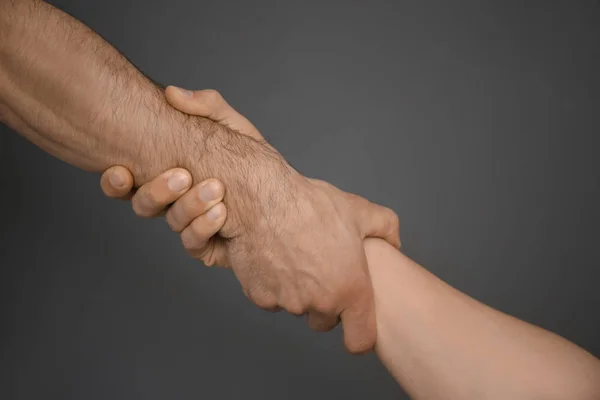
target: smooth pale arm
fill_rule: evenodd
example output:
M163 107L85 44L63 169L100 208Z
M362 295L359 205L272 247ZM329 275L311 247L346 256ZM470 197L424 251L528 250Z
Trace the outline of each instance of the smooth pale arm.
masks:
M500 400L543 399L600 400L600 361L585 350L555 334L495 310L456 290L381 240L368 239L365 243L375 294L378 332L376 352L383 363L413 399L496 399Z

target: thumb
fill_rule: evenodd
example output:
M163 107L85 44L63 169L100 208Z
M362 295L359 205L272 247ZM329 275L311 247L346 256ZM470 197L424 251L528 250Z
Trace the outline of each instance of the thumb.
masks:
M165 93L168 102L175 108L187 114L204 117L245 135L251 136L259 140L263 140L262 136L253 124L247 119L230 106L218 91L209 89L196 91L191 91L173 86L168 86Z
M353 206L361 234L365 237L374 237L383 239L397 248L401 247L399 227L399 219L395 212L388 208L371 202L363 198L358 197L354 202Z
M101 181L101 187L103 192L107 197L114 198L119 198L125 200L129 200L133 195L132 191L134 184L134 180L133 176L128 169L122 166L113 166L108 169L102 174Z

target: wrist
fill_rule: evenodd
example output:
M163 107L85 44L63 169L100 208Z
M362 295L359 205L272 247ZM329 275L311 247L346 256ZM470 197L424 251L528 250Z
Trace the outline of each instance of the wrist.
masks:
M281 215L281 212L274 212L274 208L284 206L292 200L297 180L305 179L294 170L276 150L267 143L231 130L207 120L199 121L202 133L194 145L198 156L188 159L185 167L191 172L196 182L209 178L217 178L224 183L226 190L224 201L228 210L227 220L221 231L221 236L230 239L252 231L259 224L272 215Z
M168 169L179 167L187 169L193 174L196 183L209 177L198 166L198 161L204 154L202 139L205 133L190 117L172 108L166 101L160 88L150 85L154 95L138 99L134 102L139 105L145 102L144 108L154 112L145 114L143 120L128 118L124 119L132 121L131 128L117 127L119 134L130 138L126 151L120 153L119 157L129 164L121 164L129 167L134 177L136 187L143 185ZM135 109L120 111L126 114L135 115Z

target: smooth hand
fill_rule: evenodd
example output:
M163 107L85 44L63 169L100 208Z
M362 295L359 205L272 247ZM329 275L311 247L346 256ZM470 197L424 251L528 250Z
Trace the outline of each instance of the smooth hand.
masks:
M361 197L346 193L322 181L308 179L297 174L291 176L285 185L265 185L262 200L252 206L248 217L238 217L229 234L211 237L222 226L226 218L226 209L220 202L226 190L221 183L214 180L202 183L188 192L192 178L183 170L169 170L149 184L142 186L133 197L133 208L141 216L155 216L167 205L179 198L166 212L167 223L180 234L185 247L194 256L204 261L207 265L218 264L232 267L246 295L263 309L282 309L297 315L307 313L309 325L316 331L327 331L336 326L340 318L343 322L345 345L350 352L359 353L371 350L376 338L373 294L362 243L366 236L381 237L399 248L398 218L391 210L371 203ZM261 141L262 136L250 122L234 110L214 91L185 92L169 87L166 97L174 107L189 114L204 116ZM103 174L102 185L105 193L112 197L118 197L128 192L132 186L132 178L124 168L115 167ZM242 202L246 199L233 199Z

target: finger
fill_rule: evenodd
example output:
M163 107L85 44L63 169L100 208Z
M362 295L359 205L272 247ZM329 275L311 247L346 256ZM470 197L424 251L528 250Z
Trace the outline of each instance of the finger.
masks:
M262 135L250 121L231 107L218 91L209 89L207 90L191 91L173 86L169 86L166 90L166 95L167 99L172 106L185 113L204 117L212 120L240 133L251 136L257 139L263 139Z
M340 315L344 331L344 343L347 350L351 353L356 354L360 354L368 352L374 347L377 335L376 326L376 319L374 305L373 290L370 279L367 277L360 286L358 291L352 291L357 294L353 296L356 300L352 302L350 306L344 310Z
M102 190L107 197L114 198L120 198L125 199L133 194L131 192L134 184L134 180L132 175L129 170L122 166L113 166L105 171L102 175L101 180L101 186Z
M213 206L204 213L194 219L182 232L180 236L185 249L191 256L203 262L208 268L217 265L224 267L228 267L227 249L225 241L219 237L215 236L222 227L226 220L227 212L225 205L221 202Z
M143 217L153 217L161 213L167 206L175 201L183 195L190 187L192 182L192 178L188 171L180 168L176 168L167 171L148 183L139 188L132 200L132 206L136 214Z
M210 239L220 230L224 223L226 218L226 206L221 202L212 207L205 213L194 219L181 233L181 239L185 249L192 257L203 259L211 249L207 248Z
M176 232L181 232L195 219L206 212L218 203L222 201L225 189L223 184L218 179L209 179L197 185L186 193L170 207L166 214L166 220L170 227Z
M309 311L307 315L307 320L309 327L313 330L317 332L326 332L330 331L337 326L340 320L339 317L325 314L317 311Z
M194 257L200 259L207 267L220 266L218 267L228 268L230 267L227 250L227 242L222 238L218 236L213 236L208 242L204 249L201 253L200 257Z
M354 200L354 207L358 220L359 227L363 237L377 237L385 240L396 248L400 248L401 244L399 228L399 219L395 212L388 208L371 202L365 199L359 197Z

